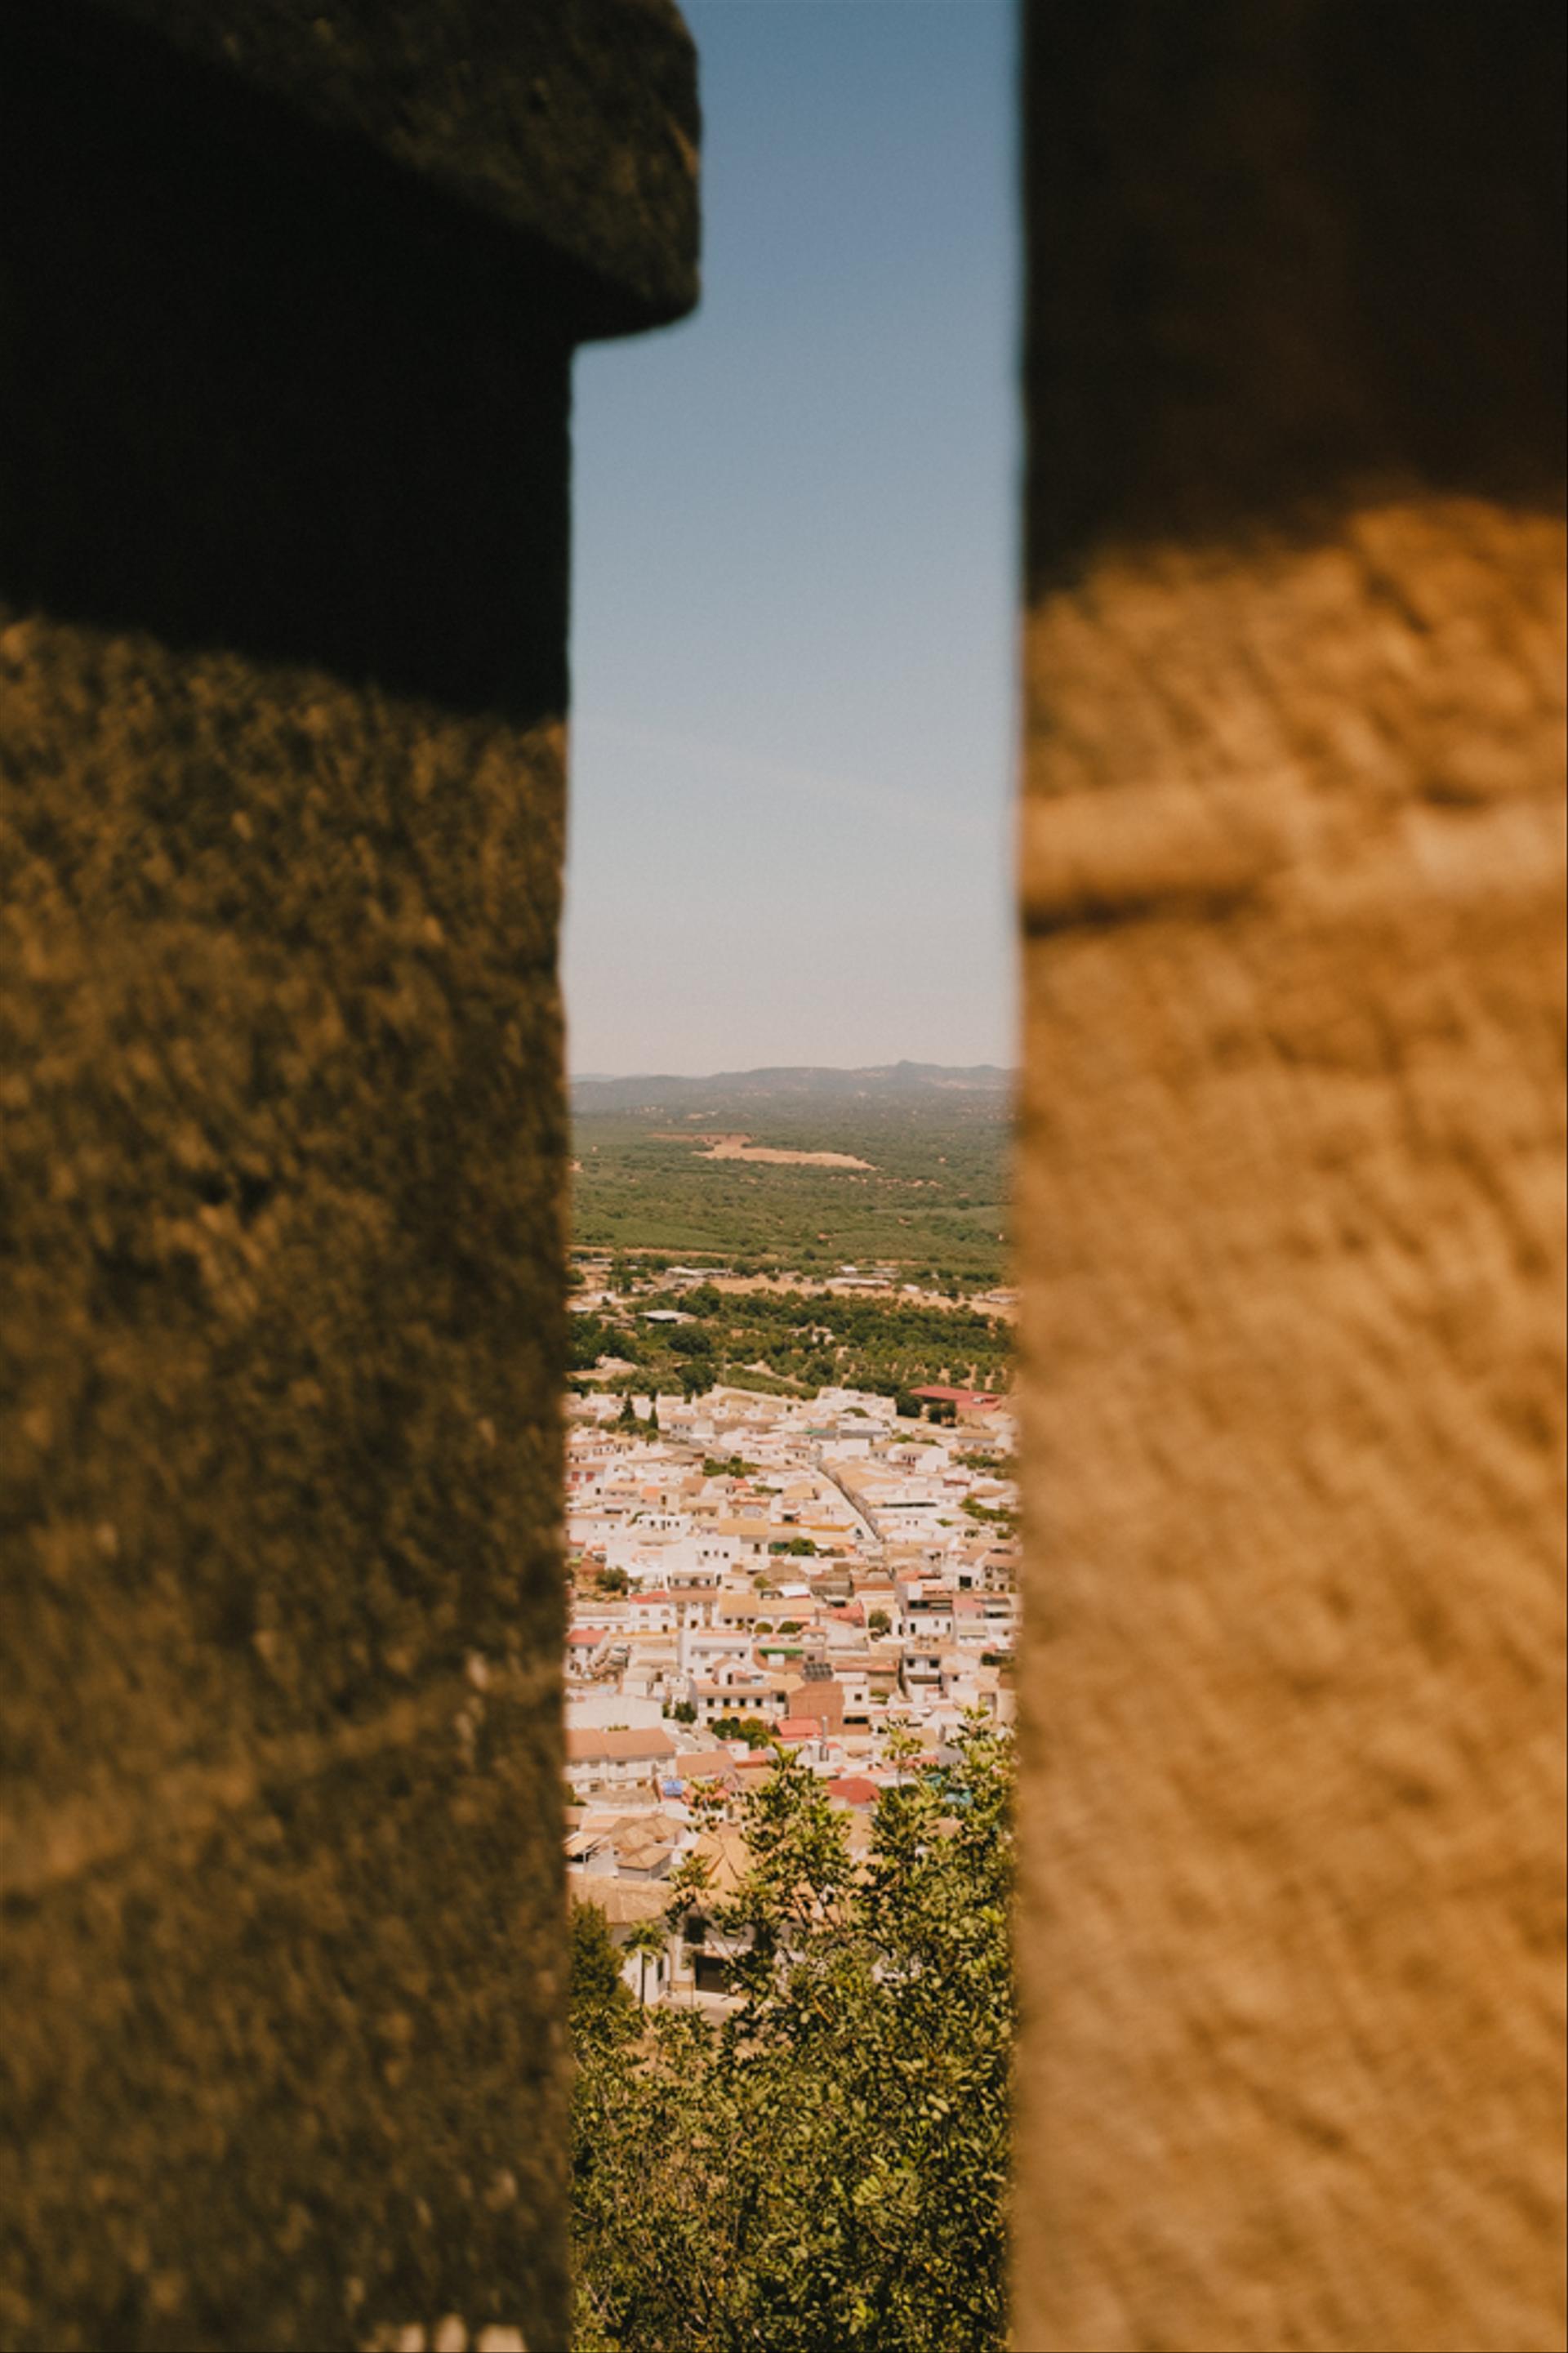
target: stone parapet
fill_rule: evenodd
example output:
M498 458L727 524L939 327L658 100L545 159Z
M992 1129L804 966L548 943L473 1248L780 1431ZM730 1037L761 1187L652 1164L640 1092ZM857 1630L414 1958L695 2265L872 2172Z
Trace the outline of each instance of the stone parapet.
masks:
M299 177L348 172L384 209L402 206L408 225L430 234L447 216L468 265L487 255L501 280L547 275L552 301L579 339L651 328L683 316L697 301L699 112L693 44L672 0L527 0L505 8L475 0L58 0L47 6L26 0L7 33L60 58L78 90L90 79L114 92L116 106L190 142L241 144L262 169L282 165Z
M447 2313L546 2348L565 2342L560 1473L565 1126L555 956L564 809L570 356L574 341L673 314L692 291L691 160L663 119L695 132L690 50L671 13L647 6L350 11L185 10L6 10L0 36L0 1190L7 1203L0 1326L5 2101L12 2126L0 2196L0 2344L14 2348L354 2348Z
M1027 1571L1017 1943L1022 2010L1014 2238L1016 2337L1030 2353L1279 2353L1281 2348L1546 2353L1563 2343L1563 556L1556 10L1305 5L1066 7L1038 2L1028 13L1030 453L1021 876L1026 1060L1018 1175Z

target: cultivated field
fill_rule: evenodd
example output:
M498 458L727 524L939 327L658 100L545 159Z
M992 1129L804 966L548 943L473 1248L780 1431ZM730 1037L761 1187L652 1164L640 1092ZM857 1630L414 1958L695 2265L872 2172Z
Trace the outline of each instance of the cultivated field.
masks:
M1006 1179L1010 1093L1005 1072L925 1072L900 1065L891 1071L746 1072L712 1080L580 1081L574 1086L574 1241L576 1247L720 1263L742 1274L790 1270L819 1277L844 1264L891 1266L902 1279L973 1293L1006 1280Z

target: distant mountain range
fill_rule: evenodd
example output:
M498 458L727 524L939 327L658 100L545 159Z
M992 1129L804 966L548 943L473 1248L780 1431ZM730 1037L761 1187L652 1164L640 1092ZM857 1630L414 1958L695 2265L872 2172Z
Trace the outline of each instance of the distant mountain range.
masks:
M803 1066L774 1067L693 1077L662 1074L621 1077L581 1076L570 1081L571 1105L578 1113L644 1110L696 1111L750 1098L761 1103L861 1102L889 1103L955 1092L1006 1098L1012 1089L1015 1073L994 1065L955 1067L901 1061L894 1064L851 1069Z

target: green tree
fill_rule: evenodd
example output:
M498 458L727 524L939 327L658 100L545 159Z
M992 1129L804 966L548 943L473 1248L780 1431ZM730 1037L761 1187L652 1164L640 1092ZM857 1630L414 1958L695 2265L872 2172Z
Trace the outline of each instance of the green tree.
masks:
M772 1736L771 1728L763 1719L753 1717L723 1716L716 1720L711 1727L717 1738L728 1742L742 1739L751 1749L768 1746Z
M689 1922L693 1897L728 1954L740 2007L721 2023L682 2009L651 2010L638 2039L589 2048L576 2073L574 2166L580 2347L596 2353L998 2353L1004 2341L1003 2240L1011 2011L1008 1944L1010 1749L1006 1737L972 1719L944 1767L911 1761L907 1778L879 1799L866 1862L850 1857L846 1820L816 1776L780 1749L767 1783L741 1800L748 1862L740 1884L723 1900L686 1883L672 1888L670 1924Z
M887 1635L890 1630L890 1618L886 1610L879 1608L871 1610L868 1620L868 1631L875 1635Z
M621 1957L612 1940L604 1909L591 1903L575 1903L571 1906L569 1925L570 2012L574 2050L597 2048L624 2039L633 2009L632 1999L621 1975Z
M598 1315L589 1313L569 1318L568 1345L568 1362L574 1370L592 1370L606 1351L605 1326Z
M972 1496L964 1496L960 1508L965 1515L977 1523L995 1525L1008 1533L1016 1532L1018 1522L1018 1515L1016 1510L1007 1506L988 1506Z
M646 2009L648 1964L661 1960L668 1949L668 1935L665 1925L659 1919L647 1919L636 1924L627 1936L625 1950L637 1957L638 1964L638 2006Z

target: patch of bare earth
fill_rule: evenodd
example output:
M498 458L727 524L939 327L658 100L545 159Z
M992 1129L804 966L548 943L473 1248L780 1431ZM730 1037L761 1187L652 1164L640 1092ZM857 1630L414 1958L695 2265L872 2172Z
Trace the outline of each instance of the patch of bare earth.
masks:
M698 1155L702 1158L781 1165L810 1166L868 1171L875 1165L851 1155L828 1151L806 1151L755 1145L747 1134L700 1136L691 1139L706 1146Z

